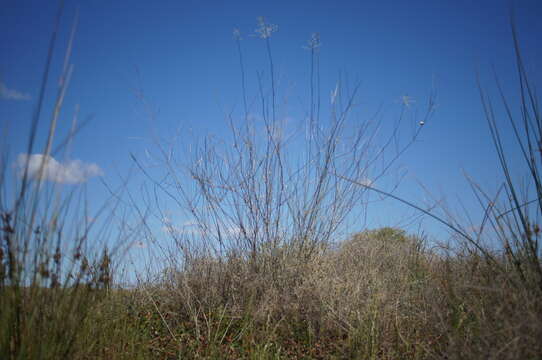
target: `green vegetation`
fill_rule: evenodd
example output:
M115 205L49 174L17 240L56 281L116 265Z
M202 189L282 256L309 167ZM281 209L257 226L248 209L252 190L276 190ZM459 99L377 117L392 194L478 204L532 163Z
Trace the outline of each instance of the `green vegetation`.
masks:
M495 241L487 246L479 236L472 236L457 223L443 221L458 234L452 250L430 244L423 238L392 228L362 231L336 244L337 229L367 191L381 191L360 180L370 177L364 164L373 164L383 152L371 149L369 126L363 123L354 132L347 121L356 92L336 105L325 128L311 124L304 154L295 160L286 155L289 144L280 130L283 125L276 119L272 59L269 44L271 31L264 31L271 71L272 102L263 102L263 128L259 130L246 113L240 125L232 121L233 146L224 152L220 143L206 142L187 163L189 177L194 181L196 193L186 193L175 183L176 193L155 181L156 193L168 192L197 219L193 234L179 233L166 221L175 247L160 260L172 265L158 277L126 290L117 285L114 263L122 261L123 233L116 240L95 238L111 232L93 230L75 193L67 194L42 182L40 176L31 179L26 168L14 191L5 179L7 162L2 162L1 194L12 192L16 196L0 199L0 359L479 359L536 359L542 357L542 272L539 243L540 229L536 213L517 195L520 189L509 175L494 113L482 90L482 100L503 168L508 204L498 211L495 198L486 195L477 184L472 185L486 209L486 220ZM523 118L517 124L517 141L523 146L526 164L536 191L536 205L542 207L539 149L542 133L532 130L542 125L538 104L524 70L516 41ZM168 156L164 168L174 180L183 175ZM383 173L370 176L378 179L412 142L408 142L384 167ZM311 120L320 121L311 94ZM56 127L54 117L51 121L51 139ZM63 87L56 105L62 107ZM271 28L261 19L262 31ZM43 154L50 155L50 140ZM35 139L30 135L29 154ZM346 152L339 151L339 144L347 146ZM427 117L434 110L431 100ZM310 57L317 57L314 45Z

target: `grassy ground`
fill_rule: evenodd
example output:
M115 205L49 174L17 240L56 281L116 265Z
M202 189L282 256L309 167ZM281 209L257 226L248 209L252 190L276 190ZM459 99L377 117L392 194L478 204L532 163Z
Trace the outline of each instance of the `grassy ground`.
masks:
M494 358L503 359L537 359L542 353L542 310L539 291L514 285L514 274L502 273L478 254L443 255L427 250L420 239L408 236L399 230L386 228L356 235L337 249L323 251L311 261L300 266L294 259L280 259L281 279L265 272L254 273L246 260L233 256L226 259L199 259L184 271L170 274L159 280L130 290L95 288L88 286L55 289L38 287L22 288L4 287L0 289L2 358L146 359L436 359Z

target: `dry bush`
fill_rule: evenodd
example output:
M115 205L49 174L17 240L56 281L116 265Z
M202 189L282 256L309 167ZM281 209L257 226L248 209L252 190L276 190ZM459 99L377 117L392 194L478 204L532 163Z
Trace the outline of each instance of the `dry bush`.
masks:
M257 343L277 344L286 349L302 347L307 351L317 345L327 348L328 355L364 357L376 356L392 358L398 354L422 354L423 346L431 343L430 326L427 319L431 308L424 302L430 293L428 268L432 258L424 249L421 240L394 229L383 229L356 235L336 249L322 248L308 260L297 261L291 256L280 261L280 276L255 274L249 257L230 256L223 259L201 258L183 270L167 276L156 299L161 299L161 313L176 313L175 317L167 321L169 328L176 329L183 318L192 324L193 336L220 346L233 339L241 343L248 338ZM418 327L420 331L412 332L412 326ZM249 351L253 344L244 349Z
M163 281L149 287L157 304L154 313L163 316L155 324L161 334L171 339L171 351L181 353L190 358L196 353L205 356L220 354L227 358L234 358L275 356L280 357L387 359L470 359L487 358L512 359L535 358L542 352L538 339L542 332L540 304L526 291L518 291L508 274L498 274L493 264L482 254L464 248L461 253L426 249L424 240L397 229L384 228L357 234L334 248L322 248L309 260L297 261L290 257L281 262L281 276L255 274L249 257L231 255L223 259L203 257L180 271L172 271ZM506 258L500 257L503 267Z
M258 77L260 108L256 111L250 108L246 100L244 75L242 79L244 114L238 118L228 115L230 141L225 137L210 136L195 144L190 143L182 159L175 159L176 151L159 144L158 151L162 156L165 173L159 180L151 179L155 187L154 191L173 199L188 220L191 230L186 232L171 223L160 203L156 202L157 218L168 220L164 223L174 244L173 250L165 255L172 270L161 285L171 293L172 303L178 303L194 322L197 334L202 332L209 314L224 311L236 319L246 319L251 327L268 329L270 338L298 327L310 337L319 333L321 314L327 310L310 283L313 273L323 272L316 265L329 263L330 246L344 229L345 221L363 210L366 189L344 178L353 178L370 183L386 175L400 155L415 141L421 130L419 125L410 137L399 139L400 125L407 115L404 107L381 146L377 144L380 125L372 119L353 118L359 83L350 92L339 82L330 101L327 119L320 115L320 99L317 81L317 69L311 68L308 118L287 123L279 105L280 86L276 84L270 43L271 29L261 18L259 24L269 61L270 87L266 88L262 76ZM310 48L311 65L318 62L318 38L313 36ZM430 97L422 123L427 122L434 109L434 101ZM134 158L144 173L145 164ZM241 60L241 70L244 74L244 66Z

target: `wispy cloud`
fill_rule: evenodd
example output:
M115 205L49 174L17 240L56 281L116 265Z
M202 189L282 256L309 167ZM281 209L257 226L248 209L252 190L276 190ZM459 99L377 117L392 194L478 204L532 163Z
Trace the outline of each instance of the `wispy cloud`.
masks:
M24 172L25 168L28 167L28 175L32 178L36 179L40 177L40 170L44 162L44 167L41 176L43 180L48 180L54 182L66 184L76 184L86 182L89 178L103 175L103 171L95 163L85 163L79 160L70 160L63 163L56 160L53 157L40 154L20 154L17 159L17 165L20 175Z
M205 229L205 224L199 224L194 221L186 221L179 225L175 225L171 219L167 216L162 219L163 225L161 229L165 233L169 235L176 236L184 235L185 236L209 236L218 237L218 231L214 228ZM237 225L231 224L222 224L220 231L221 235L229 238L239 236L241 229Z
M186 235L190 236L195 235L200 236L204 235L204 231L200 228L196 222L187 221L179 225L173 223L173 222L169 216L165 216L162 220L162 231L170 235Z
M30 100L31 96L29 95L13 89L9 89L3 82L0 82L0 98L8 100L25 101Z

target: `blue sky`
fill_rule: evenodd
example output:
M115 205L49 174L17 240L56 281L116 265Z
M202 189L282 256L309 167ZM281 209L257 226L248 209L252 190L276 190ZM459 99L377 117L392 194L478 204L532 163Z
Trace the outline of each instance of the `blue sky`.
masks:
M513 98L517 82L509 20L509 1L499 0L463 1L313 1L93 1L67 1L60 29L36 153L42 148L71 25L78 7L79 19L72 56L74 71L59 123L59 138L68 132L76 104L80 107L79 117L92 119L78 135L71 149L71 158L80 160L79 169L94 163L102 171L89 172L114 185L133 165L129 154L144 155L156 138L169 139L177 130L187 140L200 138L209 133L223 135L228 127L223 112L241 109L242 100L238 55L232 32L235 27L241 31L249 97L257 95L256 71L268 71L264 41L253 36L257 17L262 16L279 27L271 39L275 68L284 90L291 85L291 117L302 117L307 106L310 62L309 52L303 49L312 32L320 33L321 97L326 102L340 75L352 82L361 81L359 117L370 116L380 105L385 110L381 118L384 130L389 128L401 110L400 97L407 95L414 99L413 107L423 107L434 84L437 95L438 108L416 143L398 162L408 172L396 194L422 204L425 196L420 182L437 198L446 197L452 204L458 195L473 212L476 208L461 169L492 190L498 184L499 172L476 86L476 71L480 70L482 82L488 89L494 89L491 72L492 65ZM0 117L9 130L8 142L13 155L24 153L31 116L38 94L40 81L57 7L54 1L4 0L0 17ZM538 39L542 33L542 5L538 0L513 1L526 64L534 83L540 83L542 54ZM390 201L373 205L369 226L394 225L413 212ZM151 121L133 92L135 88L142 89L158 115ZM88 185L98 201L105 196L101 183L90 177ZM429 222L426 227L437 233L443 229ZM137 189L140 176L136 174L133 189Z

